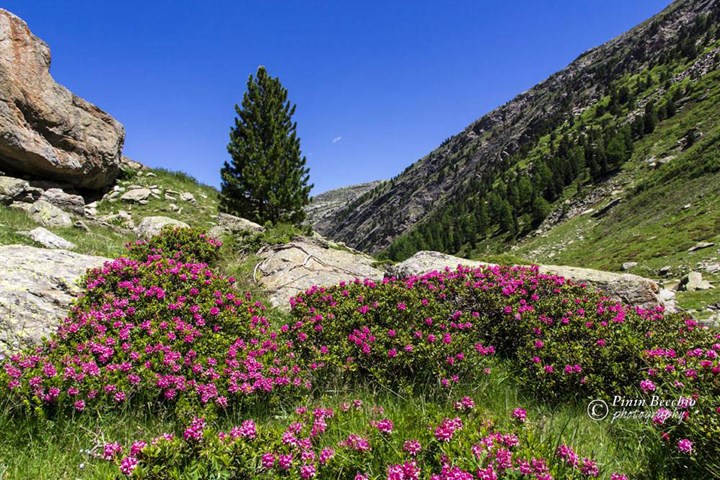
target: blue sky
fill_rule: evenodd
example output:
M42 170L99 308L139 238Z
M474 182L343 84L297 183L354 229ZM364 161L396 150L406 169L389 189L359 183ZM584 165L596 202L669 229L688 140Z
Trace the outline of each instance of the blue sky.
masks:
M53 60L51 71L56 80L113 115L125 125L127 135L124 154L145 164L186 171L205 183L219 186L219 168L228 157L226 146L235 104L241 101L248 75L262 64L288 88L291 101L297 104L296 121L316 193L350 184L392 177L476 119L565 66L584 51L619 34L664 8L669 0L619 0L415 1L337 0L170 1L4 0L1 6L24 18L34 33L50 44Z

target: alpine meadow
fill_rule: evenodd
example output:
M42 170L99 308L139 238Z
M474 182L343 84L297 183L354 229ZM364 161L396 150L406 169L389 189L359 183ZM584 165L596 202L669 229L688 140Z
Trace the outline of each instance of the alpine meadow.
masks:
M720 479L720 0L535 2L388 3L263 2L71 4L9 0L0 19L0 480L30 479L267 480L651 480ZM512 99L503 89L547 76L547 68L558 71ZM407 155L426 147L440 131L446 139L418 159ZM456 134L458 122L481 116ZM518 44L527 56L511 56ZM606 43L586 49L600 36Z

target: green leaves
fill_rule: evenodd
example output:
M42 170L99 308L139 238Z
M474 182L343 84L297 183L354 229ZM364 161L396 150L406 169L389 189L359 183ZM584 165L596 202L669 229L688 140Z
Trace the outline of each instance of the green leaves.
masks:
M312 185L308 185L310 171L305 167L306 159L302 155L296 131L297 125L291 119L296 107L289 102L287 90L261 66L254 77L249 77L246 91L241 106L234 106L237 114L227 149L232 158L231 162L226 162L221 170L222 182L221 209L259 223L273 223L286 222L298 224L305 218L303 208L309 201L309 195Z

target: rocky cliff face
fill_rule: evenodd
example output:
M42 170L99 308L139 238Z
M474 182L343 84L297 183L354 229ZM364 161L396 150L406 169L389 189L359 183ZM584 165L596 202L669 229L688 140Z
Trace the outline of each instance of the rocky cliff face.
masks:
M25 22L10 12L0 9L0 168L6 171L66 182L83 189L99 189L111 183L118 174L124 137L124 127L107 113L75 95L54 81L49 72L51 58L48 46L31 32Z
M717 0L682 0L674 3L653 18L601 46L586 52L564 69L468 126L464 131L452 137L435 150L409 167L386 185L379 186L359 204L340 209L325 221L328 227L324 233L329 237L366 251L378 252L461 191L464 185L488 174L491 169L506 163L511 156L530 146L540 137L590 107L603 95L605 86L624 75L642 71L675 46L681 33L692 27L699 16L719 9Z
M307 222L312 226L314 230L324 234L332 228L334 219L336 213L361 198L367 193L383 183L383 181L375 181L341 188L328 191L313 197L308 205L305 209L307 216Z

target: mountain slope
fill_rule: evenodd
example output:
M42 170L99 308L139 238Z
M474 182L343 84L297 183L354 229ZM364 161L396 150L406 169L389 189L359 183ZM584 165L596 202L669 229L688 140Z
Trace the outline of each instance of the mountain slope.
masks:
M552 210L552 206L582 186L591 188L616 173L631 156L635 144L678 108L673 102L683 100L687 86L717 68L717 30L720 8L715 0L687 0L674 3L658 15L618 37L582 55L566 68L473 123L390 181L376 188L360 203L338 211L321 233L357 248L376 253L386 249L391 258L400 259L424 247L469 255L486 239L500 239L504 243L523 237L535 229ZM638 117L648 122L639 125Z
M332 222L337 211L342 209L362 198L363 195L380 185L383 181L374 181L335 189L322 193L311 198L309 203L305 208L308 223L317 231L325 231L332 225L327 222Z

